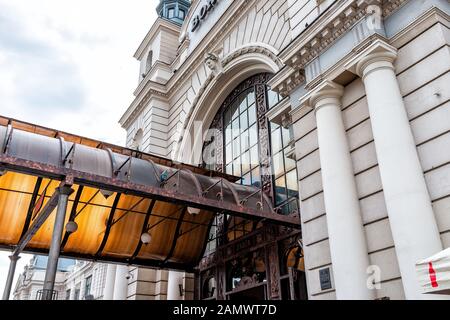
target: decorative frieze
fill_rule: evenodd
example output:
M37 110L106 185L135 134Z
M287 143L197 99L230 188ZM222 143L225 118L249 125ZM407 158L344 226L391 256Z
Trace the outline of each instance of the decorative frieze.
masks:
M357 22L368 15L372 14L372 11L368 10L369 6L373 5L382 6L382 0L357 0L352 2L346 7L342 8L340 12L317 32L309 41L305 42L301 49L297 51L285 61L287 64L295 69L303 69L307 64L318 56L334 42L353 27Z
M272 89L277 92L284 97L288 96L292 90L293 90L305 82L305 73L303 69L293 69L291 73L281 82L277 85L272 85Z
M318 19L314 25L288 47L280 56L283 62L293 70L289 72L284 71L284 76L279 78L277 82L272 85L272 89L278 92L283 96L287 96L292 90L305 81L304 72L305 67L324 52L335 42L345 34L349 32L359 21L369 17L376 19L377 13L380 19L389 15L409 0L397 0L393 1L381 0L355 0L353 1L338 1L331 10ZM298 76L302 73L303 77ZM370 22L375 25L374 21Z
M222 63L223 63L224 68L225 67L232 61L237 58L246 54L258 53L266 56L276 63L279 68L283 68L283 64L281 61L277 56L277 55L270 50L264 47L260 46L246 46L237 50L236 50L224 58Z

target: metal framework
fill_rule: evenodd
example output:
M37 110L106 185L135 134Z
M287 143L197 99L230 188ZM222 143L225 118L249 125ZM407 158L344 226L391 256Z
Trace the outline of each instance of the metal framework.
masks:
M14 127L18 122L10 119L7 127L1 125L4 118L0 118L0 191L7 195L13 192L30 198L26 208L16 208L26 212L19 230L11 229L13 233L20 232L19 241L2 241L0 247L14 251L10 267L16 267L14 262L22 251L50 255L44 298L51 299L58 256L160 268L193 271L202 256L215 215L219 213L297 228L301 225L298 217L293 217L278 215L265 194L259 189L239 186L229 182L238 178L176 163L127 149L89 140L87 144L79 144L86 139L19 122L20 130ZM67 208L70 203L68 222L102 220L92 215L109 209L102 239L96 250L75 250L73 243L82 239L75 233L63 232ZM50 238L42 234L43 225L49 226L49 217L56 208L56 221ZM158 240L148 246L143 246L139 235L151 231ZM15 190L15 181L34 181L32 191L25 188ZM37 245L33 241L37 234L52 241L45 246ZM139 231L130 230L128 239L123 238L127 227L139 223ZM200 212L197 216L188 215L189 208L199 208ZM132 252L123 251L124 245L133 246ZM115 219L115 215L118 210L126 212ZM111 206L108 197L114 194L114 201ZM12 214L0 209L0 216ZM73 189L77 191L74 197L69 196ZM46 186L39 196L40 189L45 182ZM60 192L68 186L71 191ZM22 204L12 198L11 203ZM51 198L46 195L48 189L51 193ZM92 226L98 229L98 222ZM53 186L59 182L60 188ZM90 193L94 194L86 200Z

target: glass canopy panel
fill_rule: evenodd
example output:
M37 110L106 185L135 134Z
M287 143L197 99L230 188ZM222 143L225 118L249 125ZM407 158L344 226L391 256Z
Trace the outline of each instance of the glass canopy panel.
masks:
M152 200L131 196L123 196L122 194L118 207L123 208L129 208L126 210L121 209L115 211L113 222L107 242L102 254L103 255L114 256L118 257L126 255L127 256L132 256L140 240L143 224L146 216L140 212L146 212Z
M185 215L183 224L181 226L178 239L174 250L173 257L169 260L172 262L183 262L188 261L191 263L198 263L201 257L197 248L203 248L203 247L207 241L207 236L214 216L211 212L202 210L198 215L192 215L188 213Z
M22 232L34 188L37 178L12 172L8 172L0 178L0 245L8 245L18 242Z
M154 266L167 261L169 266L191 271L202 255L216 210L232 215L246 216L253 219L267 219L291 224L289 219L280 219L271 206L267 206L264 198L262 209L257 188L230 183L236 178L181 164L166 159L156 158L115 146L102 147L100 142L55 131L25 124L20 128L31 131L22 132L16 128L20 123L13 130L1 128L0 139L7 152L0 151L0 246L12 248L19 243L21 234L26 230L27 215L32 224L53 195L57 196L57 189L64 178L68 184L75 183L72 187L74 191L69 197L65 220L75 220L79 229L73 234L64 233L62 244L62 256L102 261L130 263L130 259L136 255L135 263L139 265ZM56 207L25 248L25 252L46 253L50 246L56 212ZM236 109L238 114L235 118L246 123L251 120L241 112L254 103L242 100ZM146 231L152 235L152 240L147 246L140 242L141 233ZM188 207L200 207L199 214L186 213ZM106 234L114 206L115 210L108 238ZM248 150L240 154L246 159L252 156L252 152ZM150 205L154 200L155 205L147 222ZM32 197L38 201L33 213ZM251 167L246 168L250 174L257 168ZM119 201L115 201L118 191L122 194ZM76 145L70 152L73 142L85 145ZM114 152L127 152L122 155Z
M88 255L95 255L99 248L103 239L102 234L104 231L116 194L113 194L106 199L100 192L98 189L86 187L83 190L80 200L76 209L76 217L74 221L78 224L78 230L69 236L67 243L64 248L64 252L77 252Z
M152 237L151 243L147 245L143 245L139 253L138 258L147 259L156 259L165 260L170 250L170 245L172 244L177 223L182 213L184 207L166 203L158 200L153 209L151 217L149 220L148 228L148 232Z

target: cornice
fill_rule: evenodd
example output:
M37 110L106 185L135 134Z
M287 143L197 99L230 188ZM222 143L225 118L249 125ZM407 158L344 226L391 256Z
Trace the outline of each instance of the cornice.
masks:
M282 61L289 67L280 74L275 76L273 81L272 88L283 96L289 94L293 88L293 84L298 83L301 79L295 77L295 70L299 70L303 71L306 65L312 61L331 46L334 42L351 29L360 20L371 14L368 8L371 4L382 7L384 17L388 16L409 0L339 0L327 11L322 15L318 17L316 21L293 41L279 56Z
M409 0L342 0L334 3L333 8L320 17L314 23L311 28L306 30L301 36L294 40L290 46L279 56L284 63L294 68L303 68L327 49L338 39L348 31L360 20L371 14L367 7L372 5L381 6L384 18L391 14Z
M358 21L367 15L367 7L372 4L380 4L382 0L339 0L330 9L321 16L307 29L289 45L289 46L280 56L283 62L296 69L304 68L307 64L318 56L327 48L350 29Z
M269 120L270 121L280 125L282 124L282 116L286 114L289 114L291 110L291 103L290 99L287 97L282 100L274 107L267 112L266 116Z
M164 29L175 34L179 36L182 27L164 18L158 17L154 24L152 26L142 42L134 54L134 58L140 60L143 56L151 41L160 30Z
M277 56L277 54L273 52L269 49L261 45L248 45L250 46L246 46L239 48L232 52L223 59L222 62L223 67L225 67L236 58L247 54L261 54L266 56L276 63L279 68L283 68L283 64L281 61Z
M152 67L147 74L144 79L143 78L134 92L135 97L136 96L144 89L148 82L152 81L151 79L155 73L155 72L159 70L163 70L169 73L173 73L172 69L171 69L170 65L167 64L161 61L157 60L153 65ZM164 85L164 82L159 84ZM157 83L159 82L154 82Z
M395 35L390 39L391 44L398 48L402 46L407 43L421 31L423 31L429 28L436 23L440 23L450 28L450 15L446 13L437 7L433 7L427 11L417 18L412 22L405 28Z
M268 83L272 90L278 92L281 96L285 97L291 94L292 91L299 86L305 83L306 80L304 70L302 69L295 69L289 66L285 66L282 70L275 75Z
M169 81L167 85L169 90L185 80L196 70L201 63L203 63L204 55L209 51L214 51L217 45L222 39L224 35L228 33L235 26L235 22L239 20L246 11L248 7L254 4L255 0L249 0L247 1L233 1L230 7L225 12L218 22L212 29L202 40L190 54L177 71L177 72Z

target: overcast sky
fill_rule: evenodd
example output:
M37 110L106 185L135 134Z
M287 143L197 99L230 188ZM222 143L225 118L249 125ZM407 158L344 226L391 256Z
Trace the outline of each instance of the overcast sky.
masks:
M120 145L125 144L125 132L117 122L132 100L132 94L137 85L139 70L138 62L132 56L155 19L158 0L0 0L0 114L22 120ZM0 294L2 294L9 263L8 253L0 253ZM29 256L24 256L20 261L16 275L23 270L23 266L29 261Z

